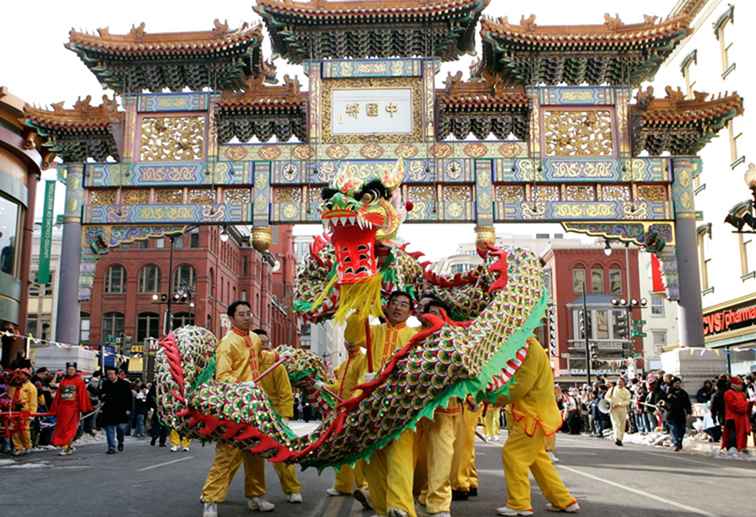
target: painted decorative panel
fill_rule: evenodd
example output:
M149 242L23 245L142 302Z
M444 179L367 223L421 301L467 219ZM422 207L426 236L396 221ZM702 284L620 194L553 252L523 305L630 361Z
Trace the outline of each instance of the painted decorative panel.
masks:
M302 189L297 187L291 188L287 188L279 187L274 190L271 218L271 222L288 223L294 223L306 220L306 206L302 201Z
M441 215L444 220L449 222L462 221L475 221L474 208L474 201L473 186L469 185L459 186L444 185L441 190Z
M221 162L209 163L204 162L170 162L166 163L154 162L127 164L103 163L87 164L86 187L111 187L140 186L207 185L212 184L217 185L244 184L251 183L247 162Z
M702 161L698 158L677 158L673 160L674 176L674 182L672 185L672 193L674 204L675 215L678 216L684 214L689 217L694 215L695 211L695 206L693 188L693 178L701 172L702 168Z
M145 161L177 161L202 159L204 154L205 128L205 117L143 117L141 124L140 149L140 160Z
M269 222L270 204L272 199L271 192L270 178L271 174L271 166L270 162L254 162L254 192L253 213L254 225L266 226Z
M615 105L615 92L613 88L591 87L558 87L556 88L538 88L539 100L542 105Z
M477 199L476 208L477 208L476 221L478 224L484 226L493 224L493 212L494 194L492 160L475 160L475 195Z
M149 204L150 200L150 191L146 189L124 189L121 193L121 203L127 205L134 205Z
M88 206L103 206L112 205L116 203L116 190L90 190L88 196Z
M211 205L197 205L181 204L167 205L151 204L149 205L117 206L109 207L91 207L85 215L85 224L189 224L206 222L229 223L249 223L251 216L250 205L215 204Z
M434 186L418 185L404 185L404 199L413 202L413 209L408 215L408 220L420 222L425 221L435 221L438 219L437 212L437 207L436 190Z
M301 161L276 161L272 163L271 180L271 185L303 184L308 182L308 175L306 169L305 163Z
M336 60L323 62L322 67L322 79L349 78L386 77L416 77L421 75L422 71L422 60L398 60L387 59L383 60Z
M592 182L601 181L619 181L621 174L621 167L619 161L612 159L607 159L580 157L582 158L548 158L544 159L544 174L546 181L570 182L579 181L588 181Z
M666 185L637 185L637 195L639 199L643 200L664 202L668 200L668 190Z
M600 200L605 201L631 201L631 194L630 187L626 185L600 185L599 188L600 196Z
M225 203L230 204L252 204L252 190L249 188L228 188L223 190L223 199Z
M138 112L165 112L188 111L207 111L209 107L210 93L170 93L166 94L143 94L138 96Z
M182 188L174 189L155 189L155 200L156 204L164 204L169 205L184 204L184 191Z
M439 160L437 175L439 181L447 183L474 182L473 160L467 159L451 159L447 160Z
M561 201L554 202L536 201L528 201L517 204L511 203L506 204L496 203L495 217L497 222L518 221L529 221L560 222L568 220L664 220L669 218L669 208L668 203L603 201L585 202Z
M544 133L543 142L545 156L573 156L578 157L601 156L612 156L614 150L613 143L613 135L612 112L608 110L588 110L584 111L568 110L543 110Z

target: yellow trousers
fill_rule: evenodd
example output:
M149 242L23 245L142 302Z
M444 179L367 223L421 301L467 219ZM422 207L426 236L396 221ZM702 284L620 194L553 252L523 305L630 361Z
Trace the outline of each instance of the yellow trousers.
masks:
M454 414L437 412L432 422L428 425L424 440L427 448L426 464L427 482L419 497L420 502L426 506L427 513L431 514L451 511L452 491L450 478L454 453L454 446L457 421L461 418L461 414Z
M172 447L176 447L189 448L191 440L190 438L181 436L175 429L171 429L169 436L169 441Z
M333 488L339 492L345 494L351 494L357 489L363 489L367 487L367 482L364 473L364 464L361 460L356 463L354 468L347 465L344 465L337 471Z
M283 491L286 495L297 494L301 493L302 487L297 477L296 470L296 466L292 464L274 463L273 466L278 477Z
M23 428L15 430L12 435L12 441L15 451L20 452L31 449L32 447L31 439L30 428L27 423Z
M216 454L201 493L201 501L208 503L219 503L225 500L231 482L242 461L244 462L245 482L245 497L261 497L266 493L265 476L265 463L264 459L232 446L218 443L216 447Z
M479 486L475 457L475 432L478 420L482 411L482 404L474 411L472 411L464 403L462 415L457 420L457 424L452 465L451 485L453 490L460 491L468 491Z
M528 474L531 472L546 498L555 508L564 509L575 502L557 472L546 451L544 431L538 426L534 435L530 437L517 426L510 426L509 436L503 448L502 456L506 480L507 498L507 506L512 509L519 510L532 510L531 489Z
M489 438L498 437L500 430L500 414L501 408L492 406L488 406L484 419L484 428L486 437Z
M367 480L371 504L378 515L385 516L389 509L401 510L407 513L409 517L416 517L413 493L413 478L415 462L415 453L414 449L415 435L414 431L407 430L394 441L383 449L376 452L365 466L364 472Z
M556 433L552 435L545 437L544 440L545 449L548 451L555 452L556 450Z
M611 409L610 416L615 441L616 440L622 441L624 437L627 415L627 410L624 408Z

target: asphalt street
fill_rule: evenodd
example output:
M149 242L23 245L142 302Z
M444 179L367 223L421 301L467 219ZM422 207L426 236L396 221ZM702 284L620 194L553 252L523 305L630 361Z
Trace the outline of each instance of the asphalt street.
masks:
M45 515L128 516L201 516L200 490L213 456L213 447L194 443L190 452L171 453L167 448L151 448L147 442L127 439L126 451L113 456L106 455L104 445L84 445L71 457L60 457L53 451L38 452L17 460L0 456L0 515L20 517ZM581 505L585 516L732 516L756 514L753 497L756 480L756 462L724 460L637 445L618 448L607 440L558 435L559 472ZM294 506L286 502L273 469L268 466L268 499L276 504L276 511L267 515L314 517L368 517L351 498L328 498L324 492L334 479L330 469L320 475L311 469L299 474L304 487L304 504ZM505 482L501 466L501 443L478 443L478 465L481 482L479 497L454 504L452 514L456 517L495 515L495 508L505 502ZM219 508L221 517L249 516L243 495L242 475L238 474L230 490L228 500ZM543 513L545 500L534 486L533 504L537 513Z

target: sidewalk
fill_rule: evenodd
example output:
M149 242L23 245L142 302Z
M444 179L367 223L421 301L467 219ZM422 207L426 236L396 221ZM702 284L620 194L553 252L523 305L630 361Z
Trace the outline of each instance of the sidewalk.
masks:
M743 461L751 461L756 462L756 451L753 447L749 447L748 451L748 455L732 456L719 454L720 448L720 442L713 443L708 441L708 436L704 433L698 433L694 435L687 434L683 443L683 451L685 452L709 456L721 459L735 459ZM671 436L668 434L660 432L654 432L644 435L637 433L624 435L624 443L649 446L654 447L660 447L673 448ZM608 438L611 439L611 433Z

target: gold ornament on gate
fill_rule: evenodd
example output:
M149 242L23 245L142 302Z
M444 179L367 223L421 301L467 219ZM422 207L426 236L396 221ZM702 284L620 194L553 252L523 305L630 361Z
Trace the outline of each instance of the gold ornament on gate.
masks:
M252 247L262 253L268 250L272 242L272 231L271 227L255 227L252 229L251 240Z
M494 226L475 226L476 238L476 243L479 244L484 243L492 245L495 245L496 239L496 234Z

